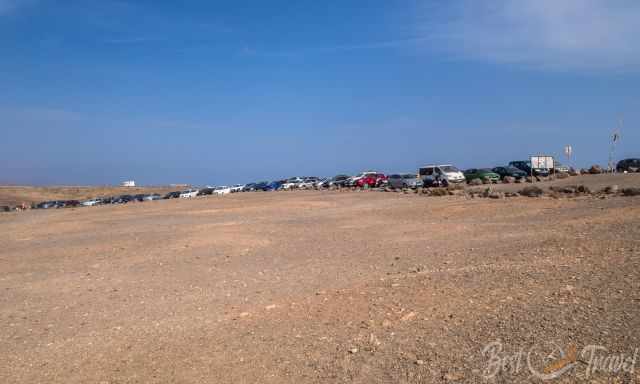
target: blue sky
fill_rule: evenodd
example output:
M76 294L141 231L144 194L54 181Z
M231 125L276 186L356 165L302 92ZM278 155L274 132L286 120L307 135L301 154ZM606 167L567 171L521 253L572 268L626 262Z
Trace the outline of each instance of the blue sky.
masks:
M634 0L498 0L487 2L468 0L438 1L188 1L108 1L0 0L0 182L30 184L112 184L129 178L143 184L191 183L198 184L224 184L301 175L330 175L376 169L388 172L414 171L421 163L452 163L462 167L493 166L541 152L561 156L564 145L573 145L575 165L606 164L611 133L622 117L622 137L616 157L640 156L640 44L633 40L640 36L640 3Z

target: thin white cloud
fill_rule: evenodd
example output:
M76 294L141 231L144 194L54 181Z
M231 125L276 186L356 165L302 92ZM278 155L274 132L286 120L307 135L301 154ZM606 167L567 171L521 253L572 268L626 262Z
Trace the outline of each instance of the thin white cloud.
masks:
M436 11L431 7L422 10L428 16L419 22L420 32L430 36L436 47L466 57L503 63L515 63L523 65L559 69L623 69L636 68L640 63L640 44L636 41L640 35L640 1L636 0L495 0L489 1L460 0L444 4L448 8Z

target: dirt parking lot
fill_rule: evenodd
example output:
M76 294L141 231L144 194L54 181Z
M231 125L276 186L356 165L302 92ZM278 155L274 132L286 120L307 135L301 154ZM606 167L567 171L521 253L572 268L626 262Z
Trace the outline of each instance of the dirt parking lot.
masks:
M159 186L157 187L109 187L73 186L61 186L43 187L0 185L0 206L19 206L24 203L26 205L36 204L44 201L59 200L84 200L92 198L128 194L134 195L140 193L157 193L163 195L171 191L179 190L180 187Z
M593 370L584 351L590 345L602 346L598 355L632 357L640 344L640 197L468 199L462 196L434 197L403 193L302 191L271 193L245 193L226 196L73 209L39 210L0 214L0 383L283 383L330 382L383 383L482 382L506 383L540 381L537 374L550 374L569 366L555 382L640 382L640 361L634 369ZM519 351L534 351L532 364L519 360ZM626 174L620 184L640 186L640 182ZM564 364L558 351L544 360L558 346L568 355Z

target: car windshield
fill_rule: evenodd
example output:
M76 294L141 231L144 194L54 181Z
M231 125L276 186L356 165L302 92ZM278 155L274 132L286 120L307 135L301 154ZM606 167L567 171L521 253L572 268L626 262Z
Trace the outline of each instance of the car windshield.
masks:
M450 165L446 165L444 166L440 166L440 169L444 172L448 173L455 172L460 172L458 171L460 170L455 167Z
M416 178L416 175L414 174L404 174L403 173L402 178L407 179L412 179Z

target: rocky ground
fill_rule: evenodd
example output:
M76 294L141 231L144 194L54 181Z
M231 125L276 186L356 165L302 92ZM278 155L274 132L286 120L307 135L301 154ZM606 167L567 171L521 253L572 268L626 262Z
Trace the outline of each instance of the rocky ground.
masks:
M4 213L0 217L0 383L112 383L325 382L388 383L475 382L507 383L541 381L541 375L558 373L557 382L640 382L640 367L630 365L636 348L640 348L640 197L617 194L529 198L481 199L463 195L432 197L411 193L301 191L274 193L251 193L114 206ZM572 183L590 184L592 190L612 184L625 188L640 185L640 175L572 177ZM601 346L597 353L599 365L589 360L589 345ZM617 365L611 355L629 363L625 366Z

